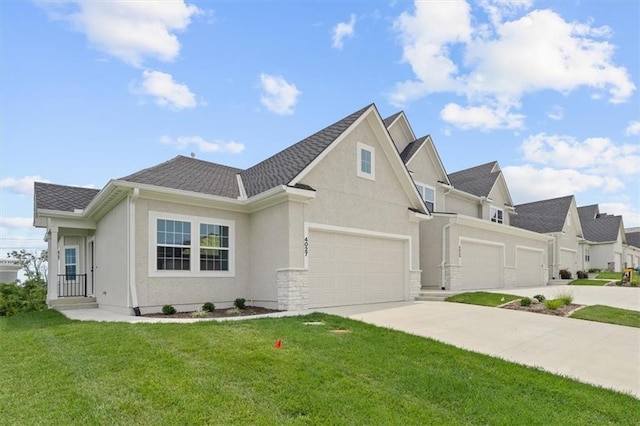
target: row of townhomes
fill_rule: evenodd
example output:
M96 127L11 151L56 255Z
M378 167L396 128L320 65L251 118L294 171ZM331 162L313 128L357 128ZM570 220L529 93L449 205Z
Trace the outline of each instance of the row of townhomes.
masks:
M53 306L73 296L92 297L101 308L128 314L157 312L167 303L181 310L194 310L207 301L224 308L240 297L257 306L285 310L415 299L423 289L460 290L541 286L558 277L561 270L614 269L640 265L640 228L626 235L621 217L600 212L597 205L578 208L573 196L514 206L504 177L497 161L453 173L447 173L430 136L416 137L403 111L383 120L375 105L369 105L246 170L181 156L110 182L100 190L41 183L35 183L34 225L45 229L49 252L48 303Z

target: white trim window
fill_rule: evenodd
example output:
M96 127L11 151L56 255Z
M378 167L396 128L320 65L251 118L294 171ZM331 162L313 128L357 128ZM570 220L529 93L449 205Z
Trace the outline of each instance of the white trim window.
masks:
M376 179L375 178L375 149L368 145L361 143L357 143L357 176L372 180Z
M417 182L415 184L417 189L425 203L430 213L435 211L435 188L430 186Z
M64 270L65 280L70 281L75 281L78 274L78 246L64 246Z
M235 275L234 252L235 222L226 220L149 211L149 276L156 277L184 277L195 276L218 277L230 277Z
M490 218L491 222L493 222L502 224L503 222L503 218L504 214L503 210L493 206L491 206L490 209Z

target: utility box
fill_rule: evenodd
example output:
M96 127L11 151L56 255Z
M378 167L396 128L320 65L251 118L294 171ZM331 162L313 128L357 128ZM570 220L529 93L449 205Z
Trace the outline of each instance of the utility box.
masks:
M634 269L632 268L625 268L623 271L622 278L622 282L623 284L628 283L630 284L633 280Z

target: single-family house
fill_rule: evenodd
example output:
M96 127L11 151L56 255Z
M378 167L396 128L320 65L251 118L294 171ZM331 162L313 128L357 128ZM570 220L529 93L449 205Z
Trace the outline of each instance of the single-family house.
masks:
M622 271L625 265L624 253L626 244L626 238L622 216L611 215L606 213L601 213L597 204L577 208L578 209L580 220L584 234L584 238L588 241L589 249L589 269L608 269L612 271Z
M625 228L626 245L624 247L624 251L625 267L636 268L640 267L640 227L636 227L634 228Z
M441 289L455 291L472 289L508 288L546 285L548 273L547 252L551 237L509 225L515 210L504 177L497 162L492 162L448 175L430 136L416 138L404 113L400 112L385 119L385 123L433 219L420 224L420 249L423 289Z
M549 279L559 279L561 270L568 271L574 279L578 270L589 270L589 246L585 241L576 202L573 195L516 205L516 213L511 222L513 226L552 236L553 240L549 252Z
M257 306L287 310L362 303L413 300L420 291L420 224L431 217L376 107L371 104L246 170L181 156L109 182L99 190L40 183L35 183L34 226L46 229L49 253L48 303L52 305L69 296L94 296L99 307L126 314L157 312L167 303L181 310L195 309L208 301L224 308L240 297Z

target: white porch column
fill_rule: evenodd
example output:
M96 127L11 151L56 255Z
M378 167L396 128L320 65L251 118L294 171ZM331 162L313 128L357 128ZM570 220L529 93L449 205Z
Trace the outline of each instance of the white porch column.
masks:
M58 227L51 227L49 231L48 240L48 272L47 295L47 300L54 300L58 298Z

